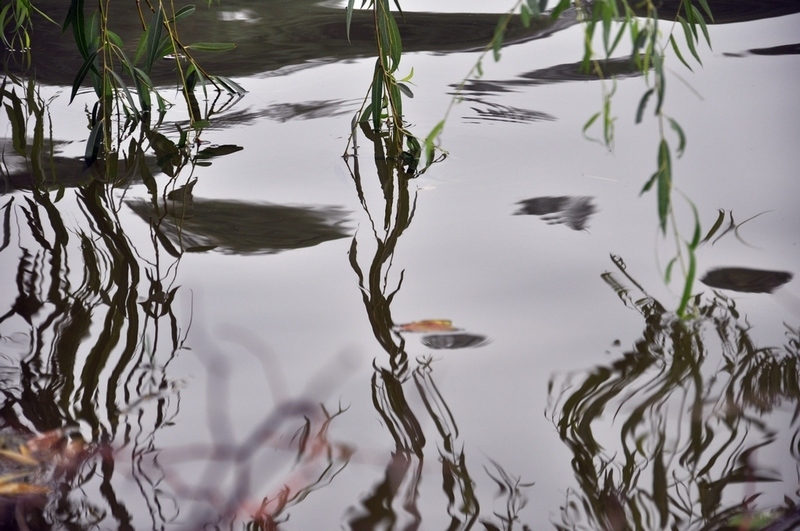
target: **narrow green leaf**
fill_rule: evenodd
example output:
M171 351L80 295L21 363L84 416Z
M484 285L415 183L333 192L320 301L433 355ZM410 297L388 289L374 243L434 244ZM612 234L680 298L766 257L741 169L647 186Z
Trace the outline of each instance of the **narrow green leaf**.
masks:
M689 204L692 209L694 218L694 230L691 242L690 241L689 246L690 250L694 251L700 243L701 232L701 228L699 216L696 206L693 202L689 200Z
M583 127L582 131L585 135L586 132L602 114L601 112L597 112L589 118Z
M133 68L134 78L140 103L143 111L149 111L151 108L151 103L150 92L155 90L151 81L145 72L138 68Z
M554 20L558 19L562 12L569 8L571 5L571 0L560 0L558 4L556 5L551 13L551 19Z
M227 77L221 76L216 75L211 77L212 80L221 84L228 92L239 95L247 94L247 90L237 83Z
M705 237L703 239L700 243L704 243L710 240L713 236L719 229L724 221L725 217L725 211L722 209L718 209L718 216L716 221Z
M698 24L699 24L709 48L711 48L711 43L710 38L706 24L705 20L699 10L692 4L690 7L694 14L694 17Z
M672 46L672 48L679 60L691 71L693 71L691 67L682 55L673 34L670 36L669 40Z
M648 101L654 92L654 88L652 88L645 92L641 99L637 110L635 122L637 124L641 123L642 119L643 113L646 107Z
M346 34L349 43L350 41L350 30L352 17L354 6L354 0L348 0L348 4L346 10ZM363 2L362 5L363 8Z
M120 36L114 32L110 30L106 30L106 35L109 41L116 46L120 48L124 46L123 42Z
M172 22L176 22L180 20L189 16L195 12L196 8L194 5L187 5L180 9L176 12L174 18L173 16Z
M373 130L378 131L380 130L380 121L381 111L383 107L382 103L383 97L383 78L384 74L380 59L377 59L372 86L372 92L371 105L373 110L372 115L372 120Z
M84 157L85 163L89 166L96 160L99 152L99 148L103 137L102 133L104 125L103 120L98 120L93 127L87 140L87 142Z
M658 190L658 211L661 229L663 234L666 234L666 227L670 204L670 198L672 183L671 166L669 146L666 141L662 139L659 147L658 162Z
M414 97L413 93L408 86L402 83L397 83L397 86L400 91L405 95L410 98Z
M160 3L146 32L145 63L145 72L149 75L156 60L160 58L158 51L161 42L163 26L163 14Z
M682 129L678 123L672 118L667 118L672 128L677 134L679 138L679 144L677 150L678 159L682 156L686 145L686 138L684 133Z
M236 48L236 43L223 43L201 42L193 43L185 46L186 49L201 51L215 52L232 50Z
M361 114L358 119L358 123L367 122L368 122L372 114L372 104L368 104L365 108Z
M426 162L426 166L429 166L433 161L433 156L435 148L434 144L439 135L443 129L445 124L445 120L441 120L441 121L437 123L431 131L426 137L424 141L425 146Z
M697 52L695 45L695 38L691 29L688 23L684 18L679 16L678 18L684 31L687 45L694 58L701 64L703 64Z
M492 40L490 44L491 44L493 55L495 62L498 62L500 59L500 51L502 47L505 29L505 25L503 20L501 19L496 26Z
M110 71L110 73L114 80L116 84L117 89L122 91L128 103L129 108L133 113L137 120L139 116L139 112L127 86L120 76L116 72Z
M530 28L530 22L532 13L526 4L522 4L520 11L520 19L522 23L525 28Z
M684 283L684 287L680 303L676 313L682 318L684 317L687 305L691 299L691 295L696 274L696 257L693 250L689 249L688 253L689 265Z
M672 270L674 266L677 261L677 257L673 257L668 263L668 264L665 270L665 283L668 284L671 282L671 278Z
M655 112L656 117L660 114L664 99L666 78L665 80L663 67L664 57L661 53L655 53L652 58L653 60L653 65L656 75L656 88L657 100Z
M699 0L699 1L710 21L714 22L714 18L712 12L709 7L707 0Z
M648 180L645 184L640 192L640 196L650 190L650 189L657 180L659 175L659 171L656 171Z
M90 70L94 69L94 62L97 52L94 52L88 56L79 70L73 82L73 84L69 102L71 103L76 95L86 75Z

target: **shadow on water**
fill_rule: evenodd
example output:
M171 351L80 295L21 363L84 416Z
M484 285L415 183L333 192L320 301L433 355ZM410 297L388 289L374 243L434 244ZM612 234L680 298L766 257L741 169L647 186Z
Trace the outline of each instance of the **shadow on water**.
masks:
M750 529L748 522L774 522L764 529L790 529L780 522L793 521L796 489L800 404L800 329L787 326L785 347L759 347L751 340L746 318L739 314L734 300L717 293L698 303L698 318L682 321L647 294L626 271L623 260L611 256L618 270L601 275L625 305L640 313L645 323L641 337L630 350L614 354L611 362L551 380L551 417L562 439L572 454L572 465L579 488L569 492L557 526L561 529ZM760 494L772 483L785 492L787 506L781 510L759 504ZM775 468L775 463L794 463L794 468ZM791 429L788 439L778 434Z
M168 194L166 208L159 208L144 200L126 200L126 204L144 220L156 227L163 245L164 238L169 239L171 254L179 255L180 251L199 252L215 249L227 254L251 254L274 253L286 250L313 246L326 241L347 237L349 233L343 228L345 212L341 209L329 207L312 208L250 203L239 201L207 200L193 197L192 189L198 181L194 180Z

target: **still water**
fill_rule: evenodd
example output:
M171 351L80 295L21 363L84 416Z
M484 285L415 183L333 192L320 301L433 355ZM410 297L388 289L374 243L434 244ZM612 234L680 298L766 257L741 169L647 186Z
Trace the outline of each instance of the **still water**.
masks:
M46 165L65 186L46 193L30 187L31 163L14 154L11 119L2 118L4 192L0 199L3 236L0 252L0 423L7 451L55 439L33 467L12 458L2 466L3 481L42 488L29 495L0 496L4 526L85 529L627 529L755 529L799 503L800 291L797 287L800 179L799 16L787 4L730 14L720 2L718 24L708 25L713 49L701 45L693 73L670 57L666 109L688 135L685 154L673 160L678 237L691 239L694 204L705 236L721 216L722 226L698 248L692 318L675 317L684 284L677 265L668 284L663 276L676 244L660 234L654 193L639 194L656 167L659 127L651 115L634 124L644 81L623 73L616 82L614 150L586 138L582 126L602 105L601 83L577 74L584 32L569 10L556 23L510 34L500 62L484 61L484 77L467 82L440 138L448 156L417 177L389 168L363 130L349 146L351 123L372 80L374 48L356 16L352 44L344 39L344 6L275 1L258 4L225 1L199 13L191 31L240 45L227 57L209 55L207 69L231 77L248 91L242 98L212 103L221 109L201 136L210 163L185 168L173 179L148 158L168 214L156 214L148 184L137 178L113 187L82 166L93 93L81 89L72 105L68 38L60 55L33 48L39 90L50 117L56 157ZM480 3L469 16L463 3L423 14L426 4L407 2L407 26L439 28L405 35L400 78L412 69L414 98L403 101L411 132L423 138L442 119L457 87L491 36L497 16ZM159 81L179 121L181 96L169 85L168 71ZM174 141L178 129L169 121L158 130Z

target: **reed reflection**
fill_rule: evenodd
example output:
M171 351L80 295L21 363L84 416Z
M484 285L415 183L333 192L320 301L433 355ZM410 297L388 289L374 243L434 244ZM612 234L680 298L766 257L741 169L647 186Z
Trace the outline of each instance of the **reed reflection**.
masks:
M361 124L361 132L372 145L377 179L362 179L361 159L356 155L345 159L353 179L358 197L370 222L370 234L365 238L354 237L350 250L350 264L357 276L362 297L375 338L388 356L385 363L376 358L371 383L373 404L396 445L384 469L384 476L348 515L347 524L350 529L424 529L422 513L419 503L426 448L430 446L430 437L422 427L423 420L431 420L436 429L434 436L449 522L448 530L470 529L480 522L488 529L512 528L525 501L522 485L496 464L497 477L505 478L515 488L502 489L507 499L508 514L481 517L481 506L475 489L476 483L469 468L456 421L433 378L432 357L410 360L403 331L429 331L436 326L451 329L448 321L425 321L399 326L392 317L391 304L402 286L403 273L392 272L395 250L399 240L413 220L417 197L408 188L417 175L413 161L398 151L390 132L376 134L365 124ZM470 334L443 334L426 336L429 348L459 348L480 346L488 341L486 337ZM412 390L424 404L424 411L415 411L409 402ZM363 249L368 244L374 248L366 266L362 266ZM372 195L365 188L374 182L380 190ZM380 197L377 207L371 207L369 197Z
M48 149L57 143L45 139L44 131L50 130L47 107L30 81L24 99L12 91L3 91L25 119L12 121L15 154L22 159L30 179L30 191L10 193L3 207L3 241L0 258L8 268L16 261L15 297L0 318L0 333L5 343L15 346L1 359L5 383L0 404L0 430L20 438L34 460L16 479L20 489L42 488L49 501L31 509L22 498L4 525L25 528L43 520L59 526L85 528L110 520L123 529L133 520L126 503L115 491L120 480L110 446L128 447L132 451L134 476L155 519L169 518L156 508L168 506L164 494L141 468L142 458L149 455L155 435L178 415L177 382L167 375L166 368L182 347L188 326L173 310L178 259L163 263L157 250L138 249L127 236L117 215L120 206L114 194L115 183L126 168L144 167L142 145L132 141L126 165L117 174L99 164L85 181L68 190L48 162ZM41 448L49 440L47 452L36 453L30 448ZM32 139L26 139L29 128L33 129Z
M737 522L768 521L793 508L799 494L796 488L798 469L796 441L800 435L797 412L800 405L800 329L787 326L787 343L783 348L759 347L752 341L746 319L739 314L734 300L717 293L697 302L697 317L680 321L653 298L627 273L623 260L612 256L617 271L604 273L603 278L626 305L637 310L644 319L644 331L632 350L621 352L612 362L581 373L552 379L551 414L561 438L573 454L572 464L579 488L570 492L557 526L561 529L664 529L715 529L738 526ZM793 447L785 448L778 436L788 420L791 424ZM776 489L785 494L785 506L773 506ZM772 496L762 496L768 488Z

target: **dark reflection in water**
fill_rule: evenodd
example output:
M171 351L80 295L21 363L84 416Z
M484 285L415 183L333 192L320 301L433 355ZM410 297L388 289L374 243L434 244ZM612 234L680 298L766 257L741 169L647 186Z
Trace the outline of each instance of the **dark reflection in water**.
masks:
M194 198L190 188L196 181L186 187L182 187L170 193L167 203L167 213L157 212L151 203L144 200L129 200L125 203L142 218L158 227L159 233L167 237L175 248L191 252L215 249L228 254L265 254L313 246L331 240L347 237L349 233L344 227L346 212L340 208L330 207L301 207Z
M733 267L728 268L717 268L709 271L699 280L710 287L741 292L760 293L771 293L776 289L791 280L793 275L789 272Z
M455 349L485 346L490 341L485 336L470 334L460 333L458 334L450 334L428 335L421 338L421 342L427 347L435 349Z
M267 107L264 112L264 116L281 122L285 122L292 119L313 119L325 117L330 117L342 115L350 112L358 106L359 101L329 100L322 101L311 101L299 103L281 103L273 104Z
M463 91L485 94L511 92L519 88L525 87L568 82L605 79L613 76L617 78L634 77L642 75L630 58L622 58L598 62L598 66L602 72L602 77L594 70L588 73L582 71L580 62L552 66L547 68L521 74L514 79L500 80L473 79L466 82L463 87Z
M796 44L791 44L765 48L750 49L749 52L756 55L766 55L770 56L785 55L796 55L800 54L800 43L794 43Z
M373 405L394 442L395 448L388 457L382 478L348 511L346 528L354 530L395 529L425 529L419 505L424 462L431 452L430 438L434 440L447 514L450 520L447 530L471 529L480 523L486 529L499 529L515 521L526 500L521 482L494 463L497 476L487 473L500 487L508 509L508 515L483 513L476 491L476 480L468 466L468 460L455 418L433 379L433 367L431 358L410 359L402 333L433 329L453 329L447 320L419 321L405 325L395 325L390 306L402 287L403 273L392 272L398 240L413 221L417 198L410 193L409 184L417 175L403 161L388 133L376 135L364 123L361 131L372 145L377 178L362 179L361 159L354 155L346 158L358 197L373 227L366 238L354 237L350 251L350 264L357 277L363 301L375 338L387 356L375 359L371 384ZM486 337L465 334L427 336L433 344L452 349L459 342L466 346L478 346L477 341L486 342ZM421 418L435 427L435 431L426 433ZM363 266L364 247L374 249ZM380 190L373 196L368 188ZM425 408L415 406L420 400ZM370 197L379 199L370 204Z
M316 0L274 0L255 2L244 0L226 0L209 8L201 5L183 25L179 24L181 40L185 43L214 41L236 43L236 49L225 53L193 53L206 70L216 75L233 76L246 76L298 65L310 66L363 57L373 57L375 52L373 15L370 11L355 10L348 40L346 32L344 9L326 6ZM405 52L421 52L446 53L482 50L493 36L499 15L467 13L426 13L404 12L404 17L396 17ZM37 27L36 39L32 43L34 60L40 80L49 84L70 86L82 63L74 50L71 34L63 35L60 26L41 22ZM133 58L141 26L134 2L113 3L109 8L109 24L127 46L129 55ZM575 23L574 17L565 17L553 23L548 18L532 22L529 28L524 27L517 16L509 24L505 42L511 44L543 37ZM70 3L59 0L39 0L36 5L59 23L64 20ZM174 64L163 60L150 77L158 84L170 83L174 78ZM174 3L176 10L192 2L181 0Z
M555 117L546 113L532 110L483 101L477 98L464 98L464 100L478 105L470 107L478 116L464 118L472 123L491 122L522 123L528 123L540 121L554 121Z
M565 529L705 529L740 528L735 522L757 517L774 517L793 508L797 500L787 497L785 507L760 505L758 498L769 483L778 483L788 496L795 496L798 467L796 442L800 436L800 418L790 411L800 411L800 329L788 326L784 348L759 348L751 339L745 317L740 317L734 301L718 295L698 303L696 318L680 320L650 296L633 294L641 289L619 257L611 257L619 271L603 273L603 278L627 306L636 309L643 317L643 333L630 350L619 353L608 363L551 381L551 415L561 437L573 455L572 463L579 489L570 491L558 525ZM790 448L777 435L784 430L792 430Z
M537 215L550 224L564 224L574 230L585 230L589 219L597 210L592 201L592 197L584 196L544 196L520 201L521 208L514 214L519 215Z

